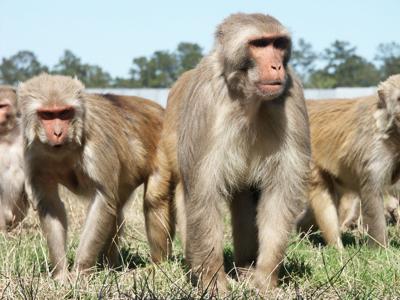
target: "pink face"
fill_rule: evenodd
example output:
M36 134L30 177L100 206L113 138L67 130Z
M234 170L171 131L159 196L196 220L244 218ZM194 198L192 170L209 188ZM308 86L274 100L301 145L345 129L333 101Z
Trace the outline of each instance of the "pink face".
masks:
M56 146L61 146L66 142L72 119L74 118L75 112L74 108L70 106L54 106L50 107L43 107L37 110L37 114L40 121L45 131L48 140L51 145Z
M6 126L10 116L11 116L12 112L12 107L11 102L7 99L3 99L5 100L0 100L0 128Z
M259 77L257 82L255 83L257 87L261 92L272 95L280 93L284 87L286 79L285 59L290 43L289 37L285 36L268 35L259 37L251 38L248 43L250 54L256 64L259 71Z

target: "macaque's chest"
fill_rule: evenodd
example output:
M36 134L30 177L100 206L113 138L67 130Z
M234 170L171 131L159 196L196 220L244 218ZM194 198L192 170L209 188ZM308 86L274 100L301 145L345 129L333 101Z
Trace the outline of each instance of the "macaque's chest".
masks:
M284 144L286 135L284 125L278 118L265 107L252 111L244 111L242 107L236 103L229 103L218 108L220 112L216 117L213 127L213 145L211 153L207 156L210 169L215 170L215 174L217 182L234 186L253 186L263 181L276 167L283 153Z
M245 130L229 133L228 129L226 135L218 137L212 154L214 167L210 166L218 172L217 176L221 181L233 186L252 186L262 181L270 172L275 162L278 161L280 142L272 135L265 132Z

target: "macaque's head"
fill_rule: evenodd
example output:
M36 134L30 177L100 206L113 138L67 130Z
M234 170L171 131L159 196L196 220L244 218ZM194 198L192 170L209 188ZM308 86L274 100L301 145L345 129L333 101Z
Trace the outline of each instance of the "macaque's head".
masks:
M393 75L378 85L378 94L379 98L378 109L375 115L377 122L378 129L382 132L386 134L390 130L394 128L400 133L400 74L396 74L398 75Z
M28 145L38 141L54 151L64 150L82 143L84 115L83 92L84 86L78 79L65 76L42 74L18 85L18 100L20 105L25 138Z
M243 90L248 98L254 95L261 96L265 100L272 100L282 95L286 88L288 79L288 62L290 58L291 50L291 39L290 35L284 26L277 20L269 15L257 14L234 14L227 18L218 28L216 34L216 49L224 67L224 72L230 86L230 88Z
M16 98L16 92L14 88L10 86L0 86L0 135L6 134L16 126L16 115L17 111Z

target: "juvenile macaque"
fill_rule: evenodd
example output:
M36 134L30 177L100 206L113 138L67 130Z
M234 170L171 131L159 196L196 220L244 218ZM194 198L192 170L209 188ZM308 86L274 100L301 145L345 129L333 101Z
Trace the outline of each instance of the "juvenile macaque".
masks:
M186 259L192 269L194 278L202 286L226 290L227 282L223 264L223 218L220 206L226 201L231 207L235 261L236 267L250 268L254 285L264 290L277 284L279 266L283 259L288 239L296 217L302 209L306 200L310 153L308 119L301 84L288 66L291 50L291 38L286 28L273 17L260 14L234 14L223 21L216 30L214 49L194 69L182 75L170 91L161 141L157 154L157 172L151 176L146 197L157 202L164 202L160 198L171 200L178 182L177 197L183 189L184 208L177 211L186 211Z
M98 258L102 257L113 267L119 256L117 245L122 219L122 210L131 193L142 183L146 183L153 166L153 159L161 130L163 109L158 105L150 101L136 97L127 97L112 95L93 95L85 93L83 84L79 80L64 76L54 76L43 74L19 85L18 96L21 109L25 150L24 155L27 173L27 187L32 196L33 208L38 211L43 231L48 243L50 258L54 268L53 275L57 278L63 279L68 274L66 256L67 218L65 208L58 192L58 185L62 185L77 195L83 195L91 199L91 203L77 251L75 265L78 271L86 271L94 266ZM169 203L145 203L147 215L156 211L156 219L152 219L148 229L157 232L157 236L149 234L152 259L157 262L163 259L170 251L170 240L174 235L174 223L169 220L170 212Z
M29 207L24 187L23 152L22 134L17 119L17 112L16 93L14 88L10 86L0 86L0 230L5 231L12 229L23 220Z
M387 237L383 197L389 188L398 181L400 173L400 75L393 75L379 85L377 95L348 100L329 100L307 101L310 120L312 150L314 163L311 183L309 209L305 217L313 216L327 243L339 248L343 247L340 235L339 210L343 195L349 192L354 194L360 198L362 219L364 225L367 229L370 236L370 243L376 245L387 246ZM299 223L307 223L303 220Z

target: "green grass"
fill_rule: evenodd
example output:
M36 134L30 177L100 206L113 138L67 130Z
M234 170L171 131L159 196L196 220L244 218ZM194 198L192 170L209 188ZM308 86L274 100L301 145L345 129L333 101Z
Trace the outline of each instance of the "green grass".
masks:
M48 273L49 267L46 244L40 232L36 215L32 210L25 221L14 232L0 235L0 299L171 299L208 298L208 294L202 294L188 282L188 270L185 265L181 246L177 238L172 259L159 265L153 265L149 259L149 249L145 238L141 202L137 200L129 204L125 214L127 221L121 245L121 266L119 270L111 270L98 267L92 274L78 277L73 276L70 282L61 284L50 278ZM344 234L345 250L341 252L320 244L321 238L319 234L306 237L292 236L280 274L281 282L278 288L270 293L267 298L291 299L400 299L400 230L394 226L389 228L390 246L386 249L371 249L366 244L366 238L357 232ZM83 204L72 201L68 206L70 230L68 252L68 260L72 266L85 210ZM226 299L260 298L256 290L252 290L247 281L239 282L231 278L231 293ZM227 226L226 236L225 259L227 269L233 268L233 252Z

